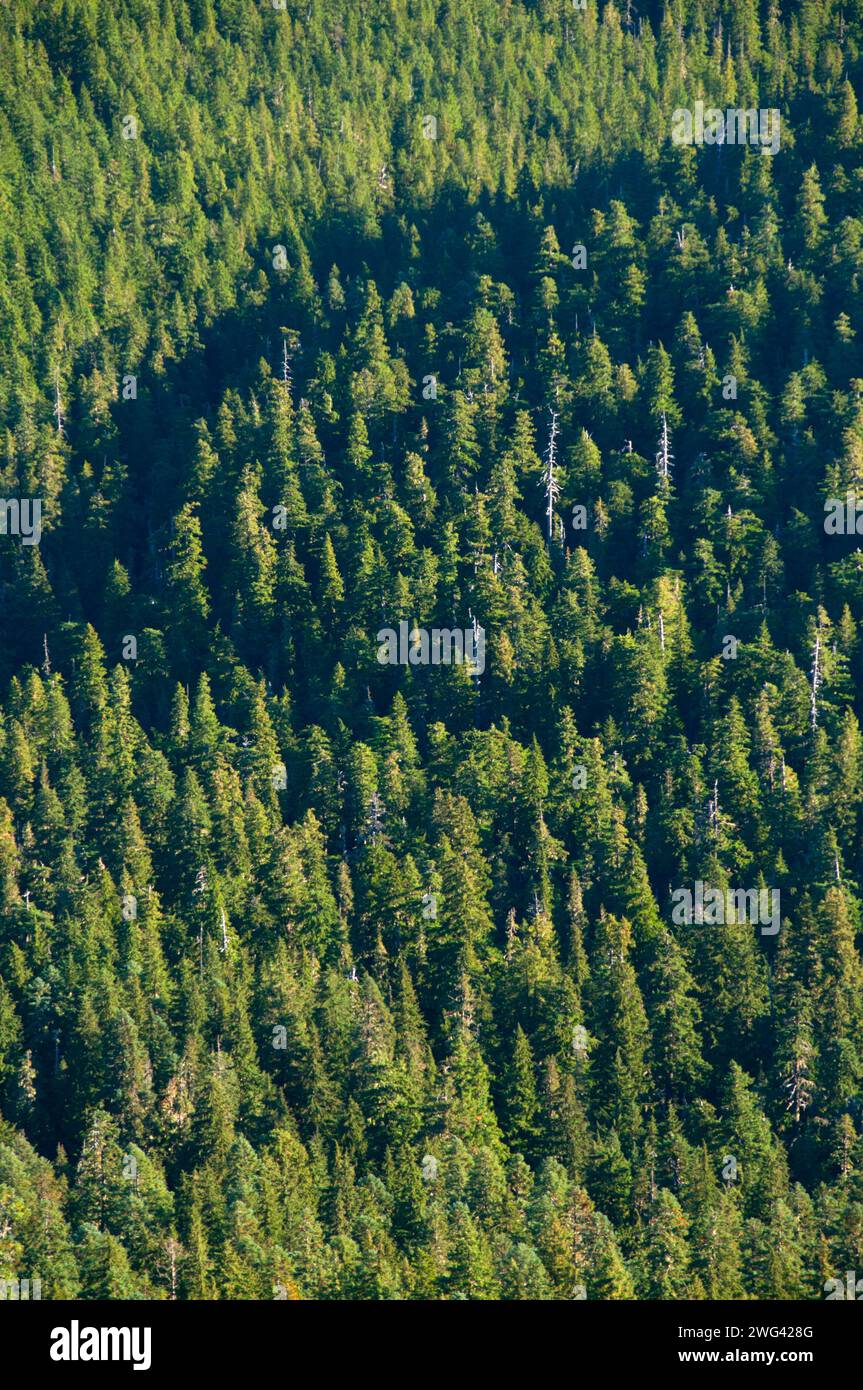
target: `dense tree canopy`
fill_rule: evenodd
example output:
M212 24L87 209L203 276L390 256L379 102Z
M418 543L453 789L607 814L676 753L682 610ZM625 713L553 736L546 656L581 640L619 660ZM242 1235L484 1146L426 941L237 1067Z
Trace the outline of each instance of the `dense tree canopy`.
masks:
M825 528L825 504L863 489L863 4L858 0L643 0L361 0L5 0L0 18L0 496L41 501L41 538L0 535L0 1281L40 1278L44 1299L663 1299L822 1298L825 1280L863 1266L863 564L856 537ZM671 113L695 103L779 111L781 148L674 144ZM484 631L485 665L380 662L380 631ZM781 894L777 923L677 921L676 889Z

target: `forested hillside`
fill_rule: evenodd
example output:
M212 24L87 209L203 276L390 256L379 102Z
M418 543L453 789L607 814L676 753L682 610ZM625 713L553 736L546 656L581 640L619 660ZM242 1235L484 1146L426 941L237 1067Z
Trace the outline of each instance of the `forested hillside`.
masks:
M853 520L863 472L863 9L862 0L681 0L578 4L566 0L218 0L5 0L0 7L0 544L0 1290L38 1279L43 1299L823 1299L827 1281L863 1268L863 567ZM697 103L779 112L780 148L672 141L673 112ZM380 653L385 631L484 634L484 660L449 664ZM710 888L770 901L767 917L683 920L674 904Z

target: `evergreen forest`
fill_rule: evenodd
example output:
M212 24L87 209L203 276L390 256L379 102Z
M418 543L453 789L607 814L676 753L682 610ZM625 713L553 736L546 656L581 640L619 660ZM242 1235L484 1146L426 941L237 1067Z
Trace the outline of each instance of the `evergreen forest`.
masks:
M92 1300L817 1300L863 1260L863 504L863 0L2 0L0 31L0 1295ZM675 111L771 112L778 141L673 139ZM427 634L464 635L465 660L430 660ZM768 913L699 910L707 899L769 905Z

